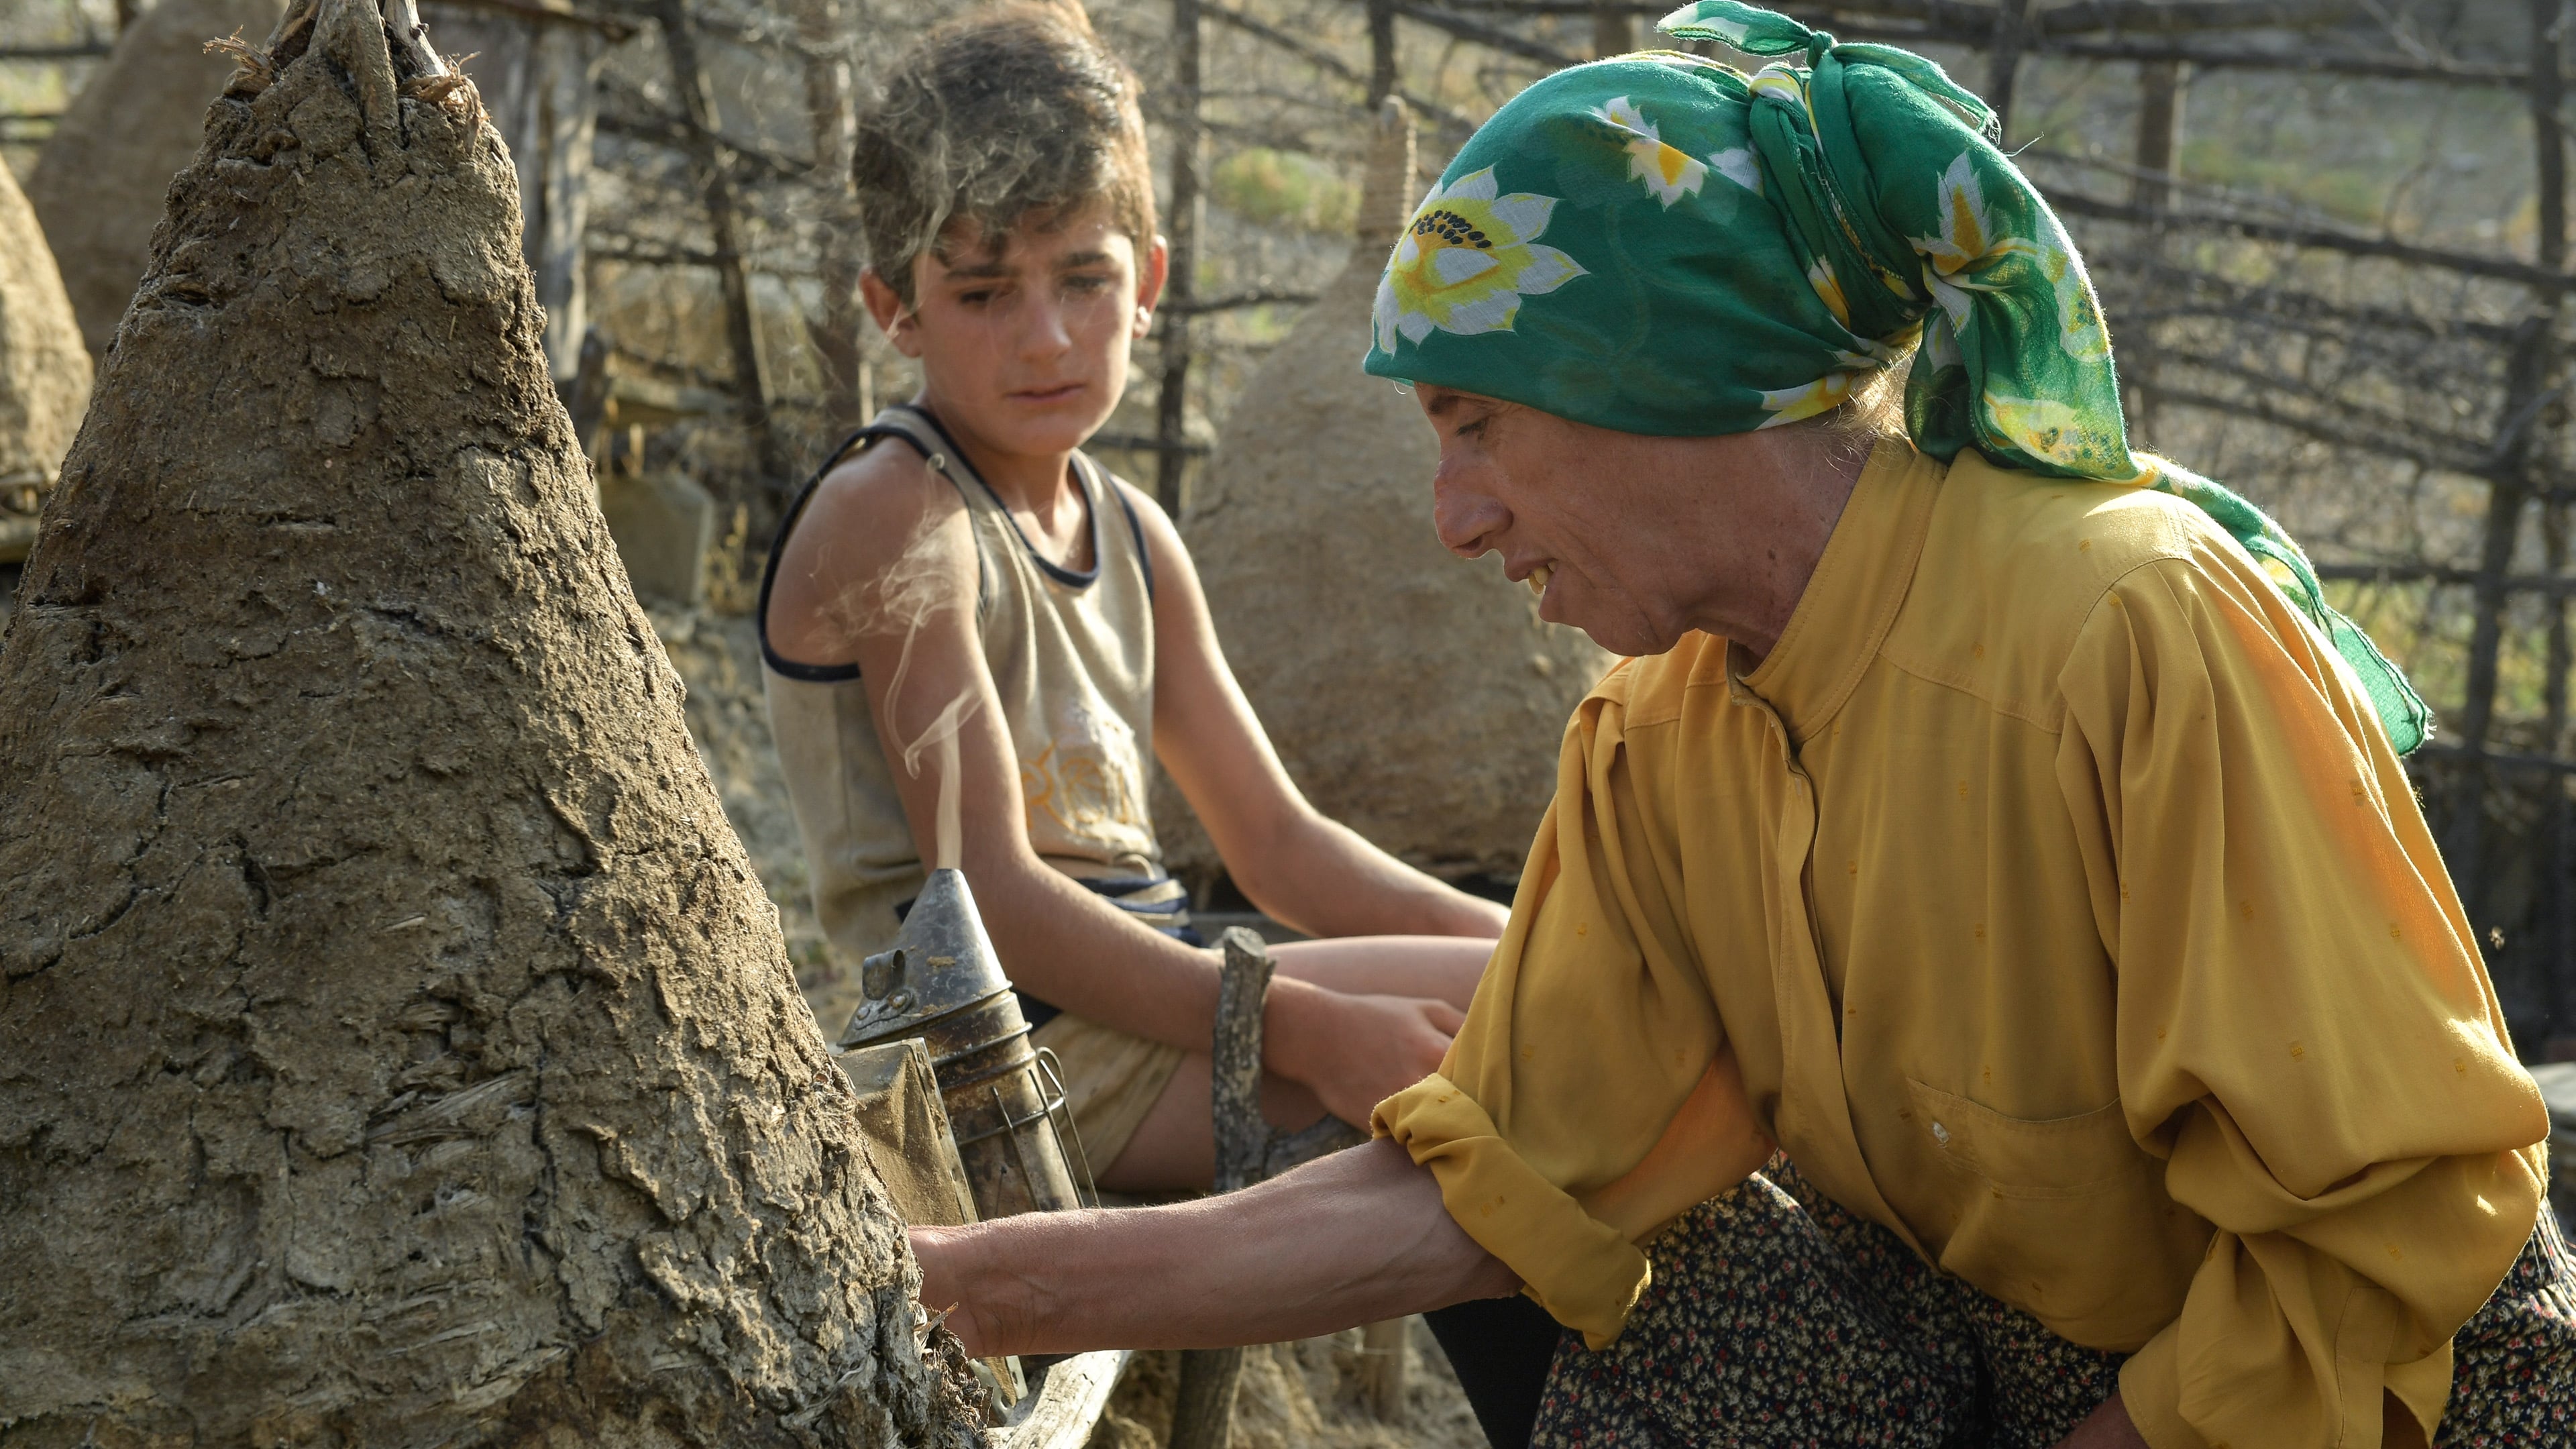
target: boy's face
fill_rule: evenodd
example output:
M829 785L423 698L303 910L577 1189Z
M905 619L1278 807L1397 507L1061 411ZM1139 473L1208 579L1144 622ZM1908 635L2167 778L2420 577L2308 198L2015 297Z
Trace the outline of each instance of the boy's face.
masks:
M1140 259L1135 241L1114 225L1105 208L1092 206L1058 225L1045 216L1023 221L993 247L970 222L953 227L944 246L915 260L914 305L908 308L873 271L862 278L869 310L900 352L923 362L926 397L946 422L1000 453L1030 455L1066 452L1078 446L1110 416L1126 385L1131 343L1146 334L1165 276L1165 249L1158 238Z

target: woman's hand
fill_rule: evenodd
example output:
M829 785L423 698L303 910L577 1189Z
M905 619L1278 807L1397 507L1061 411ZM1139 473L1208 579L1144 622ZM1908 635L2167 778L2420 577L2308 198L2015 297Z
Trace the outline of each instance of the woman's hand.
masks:
M2149 1449L2127 1412L2119 1395L2116 1391L2059 1444L2058 1449Z
M988 1344L1012 1339L1012 1320L1026 1317L1025 1311L1014 1312L1014 1300L976 1280L973 1235L964 1229L917 1226L908 1230L909 1243L922 1271L918 1300L934 1318L946 1313L942 1326L957 1337L969 1358L988 1357Z
M1286 978L1274 980L1265 1017L1265 1060L1270 1069L1308 1085L1335 1117L1364 1129L1377 1103L1437 1071L1465 1016L1455 1005L1436 999L1379 995L1349 995Z

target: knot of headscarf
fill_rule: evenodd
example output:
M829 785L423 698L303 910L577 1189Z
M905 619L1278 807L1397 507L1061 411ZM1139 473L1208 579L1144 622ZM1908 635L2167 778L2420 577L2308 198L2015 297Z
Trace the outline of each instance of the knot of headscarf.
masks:
M2270 518L2234 492L2163 459L2131 452L2108 333L2080 254L2035 188L1991 141L1992 112L1929 59L1892 46L1850 43L1740 0L1698 0L1664 18L1659 30L1775 59L1752 76L1698 57L1659 51L1570 67L1523 90L1476 131L1423 201L1394 251L1377 295L1369 371L1508 399L1607 429L1666 436L1721 435L1790 423L1838 407L1880 371L1912 357L1904 415L1914 445L1945 462L1971 446L1999 467L2154 487L2192 501L2236 539L2355 669L2401 753L2429 735L2430 711L2357 626L2332 609L2305 554Z

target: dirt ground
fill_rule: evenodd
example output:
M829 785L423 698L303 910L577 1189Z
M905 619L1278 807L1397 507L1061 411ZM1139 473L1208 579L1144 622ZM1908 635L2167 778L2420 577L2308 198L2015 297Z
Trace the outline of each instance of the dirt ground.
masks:
M831 960L811 908L804 858L769 727L752 619L710 611L650 610L652 621L687 688L685 718L731 819L779 913L791 958L810 1001L838 986L841 966ZM1240 1391L1235 1449L1484 1449L1485 1441L1450 1366L1418 1318L1410 1324L1405 1404L1398 1423L1382 1422L1358 1397L1362 1360L1358 1332L1256 1349L1248 1355ZM1091 1442L1095 1449L1159 1449L1168 1435L1178 1356L1149 1352L1136 1357ZM824 1021L827 1040L843 1024Z
M1485 1449L1486 1442L1443 1355L1419 1318L1409 1321L1404 1404L1393 1422L1381 1421L1360 1397L1360 1331L1249 1350L1240 1383L1233 1449ZM1177 1352L1137 1354L1090 1441L1091 1449L1160 1449L1167 1440L1177 1384Z

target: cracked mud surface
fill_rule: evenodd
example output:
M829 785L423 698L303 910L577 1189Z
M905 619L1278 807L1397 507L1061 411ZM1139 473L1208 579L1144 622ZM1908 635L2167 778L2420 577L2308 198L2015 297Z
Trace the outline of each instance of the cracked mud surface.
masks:
M371 3L332 0L272 84L217 103L200 156L181 177L0 643L0 1399L0 1444L967 1444L911 1338L905 1257L891 1208L859 1157L846 1088L796 990L770 907L683 728L679 685L625 581L543 367L509 161L470 98L401 85Z

